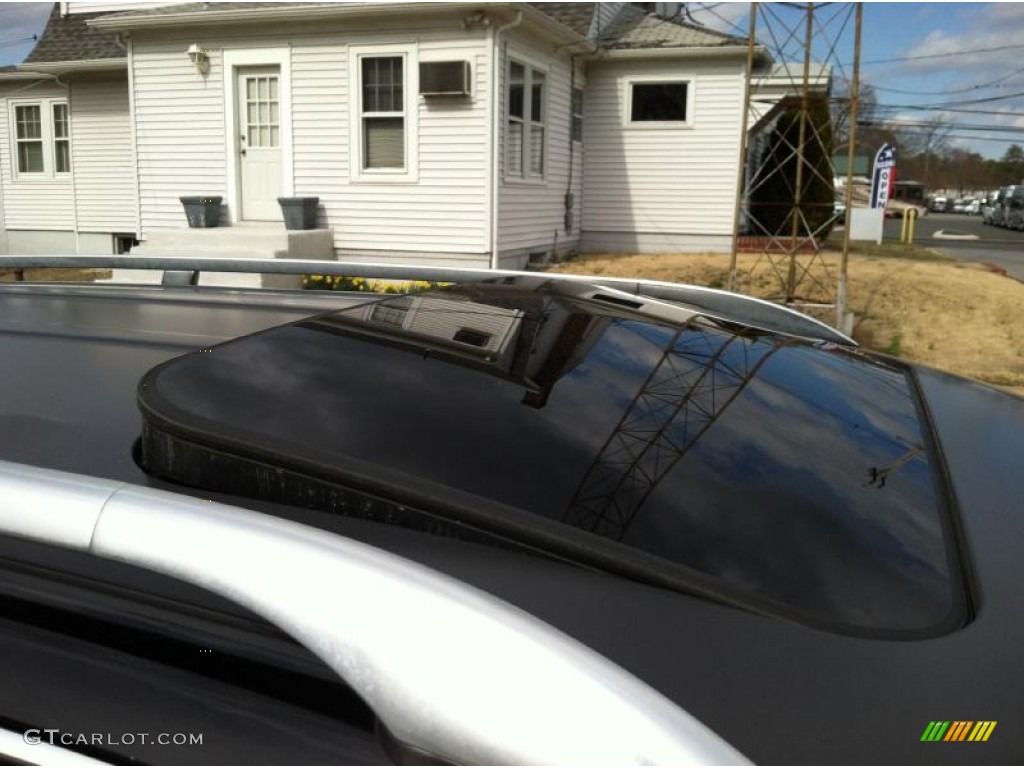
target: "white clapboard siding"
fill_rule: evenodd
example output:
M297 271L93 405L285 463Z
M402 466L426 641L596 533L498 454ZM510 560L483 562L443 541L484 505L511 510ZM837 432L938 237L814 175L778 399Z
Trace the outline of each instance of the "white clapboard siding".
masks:
M226 171L223 90L220 74L220 50L211 50L209 76L203 77L189 63L180 42L154 41L135 45L133 70L134 78L135 125L138 159L139 191L143 233L148 230L183 227L187 225L179 197L187 195L225 196L226 192Z
M73 193L70 175L61 179L16 179L12 154L12 108L10 99L30 100L34 97L45 98L66 98L67 93L65 89L50 83L26 85L23 80L0 86L0 196L3 208L3 218L6 228L16 230L74 231Z
M266 47L290 49L294 194L320 197L323 215L319 225L333 228L338 251L485 254L489 249L487 162L488 158L487 115L489 84L487 37L483 29L464 29L457 15L419 20L410 34L410 20L325 22L314 25L258 25L239 30L201 29L173 39L142 33L133 39L143 229L185 226L178 196L186 194L227 194L226 138L224 134L223 51ZM465 99L429 100L419 97L414 119L418 121L418 180L406 183L368 183L350 179L350 84L348 66L350 45L389 43L415 43L418 60L467 59L473 68L473 95ZM211 51L208 76L199 76L182 53L192 41Z
M73 166L79 230L85 232L134 232L136 225L136 199L127 82L122 79L102 82L75 82L72 87L71 110L73 138Z
M589 70L584 134L586 143L584 213L585 232L640 233L655 235L731 235L736 190L743 87L742 63L660 62L605 62ZM631 77L656 77L690 79L693 93L692 127L669 128L624 127L626 82Z
M584 148L578 143L573 144L573 191L575 198L573 227L571 232L565 232L564 208L570 162L570 59L568 55L554 55L533 47L522 37L516 37L503 47L502 85L499 114L502 182L499 191L499 252L507 258L537 251L550 252L554 247L560 252L576 248L579 238L581 218ZM523 179L506 175L504 165L506 138L505 100L507 95L508 60L512 58L546 69L547 101L545 176L543 180ZM575 87L585 86L578 67Z

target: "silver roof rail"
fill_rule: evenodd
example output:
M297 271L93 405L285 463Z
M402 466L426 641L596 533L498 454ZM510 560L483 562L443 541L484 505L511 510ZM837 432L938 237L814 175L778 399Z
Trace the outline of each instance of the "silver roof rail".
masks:
M740 753L688 713L622 668L533 616L467 584L377 548L279 518L162 491L8 462L0 462L0 534L30 539L157 571L196 585L246 606L298 640L329 666L366 701L393 737L418 753L470 764L750 764Z
M684 304L708 316L779 333L852 346L858 346L853 339L822 322L785 306L764 300L717 289L668 282L560 273L356 262L338 262L314 260L213 258L180 256L92 256L10 255L0 257L0 268L95 268L262 273L267 274L312 274L399 280L422 280L436 282L499 281L506 278L539 277L556 282L580 282L612 288L633 294Z

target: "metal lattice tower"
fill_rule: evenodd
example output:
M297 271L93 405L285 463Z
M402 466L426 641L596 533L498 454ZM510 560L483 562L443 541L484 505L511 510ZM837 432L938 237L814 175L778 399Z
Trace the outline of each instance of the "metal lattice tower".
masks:
M849 245L849 223L858 102L862 9L859 3L750 3L748 53L744 119L730 276L730 289L750 293L808 311L834 310L837 327L847 327L846 277ZM847 155L846 222L836 220L831 197L826 202L807 196L812 185L833 187L832 156ZM845 223L839 260L823 258L823 237L836 225ZM738 253L742 250L752 255L741 266ZM826 102L831 120L822 121L821 113ZM833 127L843 128L837 142L833 137ZM772 63L762 63L765 53ZM846 124L835 126L838 117Z
M731 405L761 367L785 342L768 338L764 340L739 335L708 333L682 329L674 334L637 394L582 479L563 517L568 524L620 541L646 500L671 470Z

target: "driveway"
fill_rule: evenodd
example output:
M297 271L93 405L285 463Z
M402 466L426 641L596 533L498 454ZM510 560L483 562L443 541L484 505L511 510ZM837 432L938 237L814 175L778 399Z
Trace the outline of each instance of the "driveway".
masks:
M958 259L991 264L1005 269L1011 277L1024 281L1024 232L1010 230L982 224L981 217L947 213L931 213L918 220L915 230L915 243L938 249ZM902 219L891 219L886 221L885 240L892 242L900 239ZM977 239L960 239L967 235Z

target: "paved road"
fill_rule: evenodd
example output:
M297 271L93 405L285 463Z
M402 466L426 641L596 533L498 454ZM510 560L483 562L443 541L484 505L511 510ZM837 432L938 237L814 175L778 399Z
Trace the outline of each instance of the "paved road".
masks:
M959 259L992 264L1001 267L1018 280L1024 281L1024 232L983 225L980 216L969 216L947 213L930 213L918 220L915 230L915 243L942 250ZM899 241L902 223L901 219L887 220L885 231L885 240L890 241ZM950 239L941 235L973 235L978 239Z

